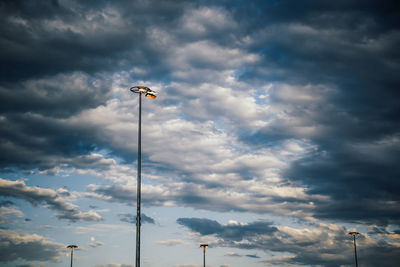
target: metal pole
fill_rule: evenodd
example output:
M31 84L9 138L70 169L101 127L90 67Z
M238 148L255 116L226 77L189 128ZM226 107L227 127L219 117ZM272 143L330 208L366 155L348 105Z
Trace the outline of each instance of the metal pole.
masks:
M353 235L354 239L354 243L355 257L356 267L358 267L357 255L356 242L356 237L357 236Z
M205 254L206 248L204 245L203 250L203 266L205 267L206 266L205 259Z
M141 215L141 111L142 93L139 93L139 110L138 131L138 149L137 170L137 206L136 227L136 267L140 267L140 237Z
M70 266L72 267L73 265L73 249L71 246L71 262Z
M203 249L203 267L207 266L206 265L205 260L206 247L209 245L207 244L200 244L200 247L204 248Z

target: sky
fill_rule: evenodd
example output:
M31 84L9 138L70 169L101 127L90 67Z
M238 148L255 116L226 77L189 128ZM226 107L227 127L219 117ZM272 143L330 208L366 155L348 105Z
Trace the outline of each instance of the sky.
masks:
M70 266L70 251L65 247L72 244L79 246L74 253L74 267L134 267L135 259L137 151L139 97L128 89L134 86L147 86L158 93L156 99L144 98L142 104L142 199L141 263L143 267L203 267L203 252L199 245L207 242L206 261L208 267L297 267L304 266L343 267L355 265L353 241L349 231L361 232L357 242L358 264L363 267L395 267L400 261L400 5L398 1L348 0L327 1L247 0L216 1L154 0L93 1L63 0L3 0L0 4L0 264L7 267L51 267Z

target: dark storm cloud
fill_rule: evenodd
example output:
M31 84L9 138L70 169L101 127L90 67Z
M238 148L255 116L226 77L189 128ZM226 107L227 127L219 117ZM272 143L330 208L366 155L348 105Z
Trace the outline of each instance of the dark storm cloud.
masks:
M271 223L265 222L256 222L248 224L243 225L237 224L221 225L216 221L207 219L191 218L177 218L177 223L187 227L193 231L198 233L202 235L215 235L224 239L235 241L241 241L244 237L248 237L257 235L262 234L270 234L278 230L272 226L271 227Z
M14 205L14 202L13 202L9 200L4 200L0 202L0 207L8 207Z
M31 112L51 117L61 117L70 116L79 112L84 109L92 108L104 103L110 96L109 90L112 82L93 76L78 72L68 74L62 74L44 79L37 79L0 86L0 112L7 114Z
M97 131L92 131L91 127L84 123L75 122L69 123L62 118L47 117L50 114L41 114L30 112L10 112L0 119L0 150L4 152L0 156L0 167L19 167L25 169L37 168L41 170L50 169L61 164L66 164L80 168L88 168L90 167L101 168L108 164L99 158L90 154L104 144ZM67 105L71 102L67 101L62 105Z
M20 232L8 230L0 230L0 262L4 263L17 260L38 261L57 261L60 257L64 248L63 244L56 243L48 240L44 237L36 234L29 234L24 232Z
M400 169L396 162L400 157L400 125L396 119L400 117L399 92L398 88L400 84L399 71L400 55L397 48L400 44L400 20L399 3L395 1L378 2L374 1L343 1L332 3L317 1L307 1L300 4L287 1L270 1L264 4L260 3L253 9L243 3L244 14L258 10L259 15L246 20L248 27L254 26L258 29L250 33L255 39L249 50L259 53L263 59L242 74L241 79L256 84L263 84L267 80L299 86L307 85L331 87L333 90L329 92L324 89L313 91L311 96L321 96L322 100L300 102L301 91L294 90L289 93L298 101L291 101L289 95L283 97L279 87L271 91L271 103L280 107L290 121L283 118L276 119L265 128L242 136L242 140L257 147L292 138L306 138L319 147L317 151L293 163L283 174L292 181L298 182L309 189L309 193L331 196L331 202L317 203L314 215L318 218L377 223L399 223L399 197L400 185L399 181ZM306 134L295 130L301 127L318 129L312 134Z
M87 212L82 212L75 206L69 203L53 190L37 187L31 187L26 185L24 181L10 181L0 178L0 195L4 197L8 197L19 198L27 201L35 206L42 205L56 212L56 217L60 219L64 219L72 222L76 222L80 220L89 221L98 221L103 220L101 216L95 212L91 211ZM65 195L66 191L65 189L60 190L61 195Z
M97 139L86 125L65 125L61 119L66 119L82 111L102 105L112 97L110 93L112 81L105 77L111 77L113 72L130 69L134 66L139 66L146 71L132 74L134 79L146 79L146 75L159 78L161 73L167 73L169 68L162 62L165 57L164 52L156 47L148 40L151 29L157 25L171 29L170 25L176 23L186 5L184 1L164 1L160 3L133 1L120 1L116 2L98 1L83 2L79 1L58 2L49 0L34 4L27 1L3 1L0 5L0 58L1 62L0 81L0 151L0 167L4 171L9 171L13 167L50 169L77 156L85 155L107 144ZM152 71L148 73L149 65Z
M399 222L399 168L395 162L400 156L400 131L397 119L400 115L398 86L399 46L400 40L398 3L394 1L336 1L332 3L317 1L305 1L301 3L290 1L233 1L213 3L210 10L206 8L208 2L176 1L66 1L43 1L33 4L28 1L3 1L0 5L1 21L0 50L1 68L0 74L0 168L11 167L50 169L61 164L83 168L93 167L102 162L86 156L95 150L110 149L115 154L132 159L124 146L113 146L101 137L101 129L93 129L89 124L69 123L64 120L83 111L103 105L112 97L110 90L113 82L103 77L136 66L140 67L140 72L129 72L132 80L172 81L173 72L181 68L192 69L195 74L176 78L187 82L187 87L206 81L220 81L214 77L223 69L235 70L235 77L256 89L272 82L276 84L270 95L270 102L276 114L285 114L261 129L233 129L233 134L240 134L242 142L260 149L288 139L304 139L316 146L316 150L294 163L282 174L289 180L307 188L309 193L319 194L330 197L330 201L315 201L314 216L319 218L387 224ZM178 201L191 205L203 206L212 199L198 194L183 193L172 196ZM133 202L132 196L121 188L98 188L121 202ZM308 97L319 96L315 101L301 101L301 85L317 88L310 90ZM223 15L228 23L224 26L214 23L204 14ZM167 99L173 104L188 103L201 96L188 94L183 100ZM258 60L236 63L236 59L250 53L256 55ZM207 52L212 51L213 59L223 53L225 49L238 49L227 53L220 62L211 60ZM220 210L245 210L229 203L223 203L224 207L214 208ZM167 87L166 94L180 95L180 88ZM312 134L301 132L300 128L317 128ZM280 85L292 85L293 89L286 94ZM193 29L182 22L192 18ZM216 107L214 114L226 115ZM283 202L297 199L281 198Z
M197 233L202 236L207 235L213 235L219 239L212 246L228 247L244 249L257 249L267 251L289 253L294 256L276 258L263 260L261 262L276 264L290 264L332 266L349 265L353 263L353 244L348 236L345 228L332 225L317 225L312 229L299 229L295 228L274 226L268 222L255 222L244 224L234 224L222 225L216 221L207 219L193 218L178 218L177 223L186 227L191 231ZM367 236L361 235L357 242L358 248L359 258L363 260L363 265L370 267L377 266L382 262L383 266L395 266L399 258L399 249L395 244L382 240L378 242L373 241ZM256 254L250 254L247 257L259 258ZM237 256L237 254L231 254L231 256Z
M132 214L119 214L118 216L122 222L128 222L126 223L136 224L136 216ZM152 218L144 214L142 214L141 217L141 221L142 223L146 223L155 224L155 220Z
M82 71L89 73L119 69L130 68L133 61L136 65L146 66L156 62L159 52L152 49L152 45L147 39L146 26L157 24L166 26L171 24L180 14L185 1L165 1L161 3L157 1L119 1L115 2L101 1L71 1L61 2L48 0L33 4L28 1L3 1L0 7L1 21L0 57L2 61L0 80L12 81L47 75L52 75L63 72ZM157 70L157 64L152 64L153 75L167 70L161 68Z

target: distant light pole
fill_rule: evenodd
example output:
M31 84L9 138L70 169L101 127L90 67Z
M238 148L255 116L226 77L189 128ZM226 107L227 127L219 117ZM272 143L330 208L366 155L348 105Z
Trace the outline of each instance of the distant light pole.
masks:
M74 245L69 245L66 247L71 249L71 261L70 266L72 267L73 265L73 253L74 249L78 248L78 246Z
M205 261L205 257L206 247L208 247L208 244L200 244L200 247L203 247L203 267L207 266L206 265Z
M138 131L138 148L137 171L137 205L136 228L136 267L140 267L140 237L141 215L141 112L142 94L145 94L146 97L152 98L156 98L156 92L147 87L141 86L134 86L130 88L131 92L139 94L139 108Z
M349 232L348 235L353 236L354 243L355 259L356 267L358 267L357 253L356 244L356 236L360 236L360 233L358 232Z

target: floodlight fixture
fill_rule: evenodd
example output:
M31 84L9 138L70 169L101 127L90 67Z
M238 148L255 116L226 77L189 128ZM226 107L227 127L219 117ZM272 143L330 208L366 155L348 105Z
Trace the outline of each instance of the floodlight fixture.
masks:
M130 92L131 91L135 93L141 94L145 94L146 97L150 98L155 99L156 97L157 92L150 89L150 88L143 86L134 86L130 88Z
M353 236L360 236L360 233L358 232L352 231L354 232L349 232L348 235Z

